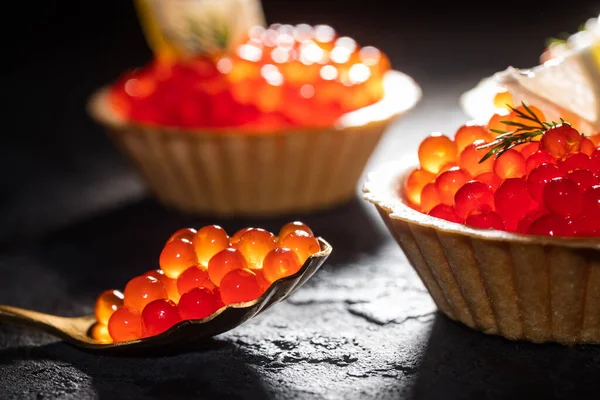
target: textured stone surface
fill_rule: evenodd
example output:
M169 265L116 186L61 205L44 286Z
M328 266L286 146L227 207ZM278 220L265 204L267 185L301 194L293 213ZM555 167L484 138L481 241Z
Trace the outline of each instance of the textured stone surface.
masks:
M86 117L83 107L86 95L127 67L141 64L148 56L128 1L92 2L87 14L98 13L98 20L71 20L65 28L84 32L75 36L51 34L36 56L26 54L20 68L7 71L5 89L14 103L15 120L29 122L27 135L9 135L0 149L0 174L3 191L0 212L0 303L64 315L89 314L96 295L103 289L122 286L132 275L156 267L158 253L166 237L179 227L218 223L230 231L253 224L274 230L291 219L302 218L333 245L334 251L321 270L292 297L255 319L188 352L167 357L114 357L80 351L44 334L0 323L0 399L249 399L253 398L368 399L440 399L597 398L600 369L600 348L516 343L474 332L434 312L433 303L370 204L360 199L331 211L305 216L285 216L269 220L220 220L188 217L166 210L149 198L142 183L108 142L103 132ZM425 98L411 114L394 125L373 156L367 169L414 151L421 137L434 130L450 132L465 121L457 102L458 95L476 83L480 77L509 65L534 64L545 38L563 30L575 30L578 24L598 10L592 7L549 9L539 0L519 18L494 17L485 9L475 16L453 3L448 6L457 10L430 14L427 9L392 15L379 6L365 7L363 2L287 2L263 1L270 21L329 23L365 43L377 45L389 53L394 65L415 77L423 87ZM40 115L29 121L27 111L37 105ZM535 31L522 23L526 19L535 20ZM42 59L48 75L36 73ZM502 23L512 24L505 32L497 27ZM105 23L118 14L120 23ZM20 123L6 132L20 132ZM572 12L568 24L564 12ZM77 41L87 31L86 41ZM29 96L34 87L38 96Z
M508 398L525 393L552 398L592 395L594 379L600 371L600 352L599 348L516 343L474 332L434 312L434 307L424 288L370 206L359 200L330 212L304 218L318 233L330 241L335 250L320 271L295 294L257 318L202 345L199 349L167 357L127 358L83 352L43 334L0 324L0 398L62 399L95 397L152 399L161 398L305 398L328 399L355 398L418 398L429 399ZM175 226L205 224L208 220L190 219L167 211L148 199L52 233L33 245L6 250L0 260L4 278L0 281L0 302L66 315L90 313L94 297L101 289L121 285L130 276L155 266L158 246ZM217 221L229 230L258 221ZM272 229L284 220L263 221L263 226Z

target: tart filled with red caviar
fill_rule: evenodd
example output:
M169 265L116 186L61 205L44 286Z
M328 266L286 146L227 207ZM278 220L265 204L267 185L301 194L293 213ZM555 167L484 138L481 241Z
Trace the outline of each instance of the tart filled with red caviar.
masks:
M361 47L351 38L338 35L330 26L288 25L275 24L265 29L259 26L250 29L246 38L231 51L165 61L157 59L145 66L125 74L115 83L97 93L90 102L90 111L95 118L109 129L120 148L137 164L155 194L166 204L188 212L228 214L267 214L313 210L338 204L354 196L356 184L368 159L386 128L393 119L414 106L420 97L420 89L409 77L391 69L387 56L372 46Z
M512 108L508 116L494 116L485 124L464 124L452 135L434 133L420 143L417 164L391 163L370 174L364 187L365 197L373 203L401 246L440 310L451 318L486 333L501 335L510 339L538 342L581 343L600 343L600 190L600 136L581 133L565 121L549 122L539 108L523 104Z
M230 236L218 225L207 225L200 229L186 228L178 230L168 239L161 252L159 262L160 268L133 278L126 284L124 290L106 290L98 296L95 306L96 323L90 334L101 343L123 342L158 335L183 321L210 319L227 306L240 306L255 301L267 291L274 282L298 273L311 256L321 251L321 246L310 227L296 220L284 225L276 235L261 228L247 227Z

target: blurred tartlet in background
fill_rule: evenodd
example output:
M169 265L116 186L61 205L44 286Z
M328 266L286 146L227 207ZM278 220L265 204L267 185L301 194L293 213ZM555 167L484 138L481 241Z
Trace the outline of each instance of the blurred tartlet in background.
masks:
M598 18L589 18L577 33L558 39L550 39L540 57L540 65L525 69L510 67L487 78L482 79L476 86L462 95L460 100L462 108L468 116L480 122L486 121L495 114L508 115L510 106L518 106L523 102L536 105L542 110L548 119L558 121L561 117L569 120L575 128L588 134L600 132L600 24Z
M392 70L386 54L371 46L361 47L352 38L338 35L329 25L291 25L275 24L265 27L257 15L261 5L254 1L214 0L178 1L169 6L195 4L194 13L184 14L189 18L198 15L197 27L175 34L163 27L178 20L165 18L165 13L150 2L139 8L149 41L155 52L155 58L145 66L125 73L114 83L97 91L89 103L90 115L107 128L118 147L135 163L158 199L163 203L184 212L226 215L269 215L312 211L340 204L355 197L357 183L369 158L389 124L416 104L421 96L420 88L409 76ZM232 17L236 9L247 10ZM183 15L169 10L169 15Z

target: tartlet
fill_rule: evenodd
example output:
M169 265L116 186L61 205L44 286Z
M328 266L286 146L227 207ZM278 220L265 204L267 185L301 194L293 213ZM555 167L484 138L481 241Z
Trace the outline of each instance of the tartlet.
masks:
M348 201L356 195L356 185L370 156L388 126L398 117L415 106L421 96L420 87L408 75L389 69L382 77L383 94L379 100L345 113L327 125L311 126L311 121L317 115L305 116L304 123L270 128L267 133L258 123L254 127L218 126L171 126L159 123L151 124L126 118L114 109L109 97L110 87L102 88L93 95L89 103L89 111L93 118L105 127L119 149L135 164L158 199L166 205L187 213L216 214L226 216L265 216L286 213L308 212L330 207Z
M383 220L421 279L440 311L452 319L485 333L499 335L512 340L525 340L533 342L556 342L564 344L589 343L600 343L600 240L596 238L565 238L520 234L497 230L479 229L429 216L412 208L397 193L404 180L415 167L415 163L409 160L386 164L368 175L363 190L365 198L375 205Z
M600 144L597 135L588 137L571 126L568 121L548 122L536 105L524 104L499 120L494 116L485 124L467 123L458 128L452 137L437 131L422 139L415 157L384 165L368 175L363 190L365 199L372 202L418 274L440 310L451 318L486 333L500 335L512 340L526 340L534 342L585 343L600 343Z

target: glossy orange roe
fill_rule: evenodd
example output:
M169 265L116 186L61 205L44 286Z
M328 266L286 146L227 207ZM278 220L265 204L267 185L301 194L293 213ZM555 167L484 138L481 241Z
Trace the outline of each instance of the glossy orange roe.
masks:
M142 335L142 327L141 314L130 311L128 308L123 307L115 311L109 319L108 328L109 333L113 341L118 342L134 340L139 339Z
M494 158L489 158L482 162L480 162L489 150L490 149L480 148L478 147L487 143L482 140L475 140L464 148L460 154L458 166L463 170L467 172L472 176L473 176L492 171L494 166Z
M453 222L465 224L474 228L502 230L524 234L559 236L600 237L600 141L598 135L585 136L567 122L544 127L543 132L526 140L507 150L494 154L482 162L483 156L507 137L496 138L488 147L480 147L491 139L483 139L485 130L479 129L477 134L467 131L468 125L460 127L454 136L454 142L439 133L425 138L419 148L419 165L405 180L402 194L406 197L408 205L431 216ZM516 128L501 121L511 121L532 126L545 122L543 113L533 105L528 108L539 118L540 122L529 121L512 111L506 115L495 114L487 124L487 128L500 129L502 124L509 132ZM453 165L451 153L453 145L459 150L458 165ZM530 114L524 105L515 109Z
M192 289L199 287L203 287L212 290L216 288L215 284L210 280L208 270L195 266L189 268L181 274L177 280L177 286L178 292L181 296L186 293Z
M223 228L217 225L210 225L201 228L197 232L192 240L196 254L198 262L202 267L207 267L210 259L216 254L229 246L229 237Z
M390 68L389 59L373 46L360 47L352 38L340 36L331 28L323 26L313 27L303 24L293 27L275 24L267 28L253 27L246 38L228 53L215 56L198 56L167 63L156 60L145 66L125 74L111 87L110 98L113 108L125 117L138 122L187 128L210 127L234 127L268 132L291 127L331 126L343 114L369 105L380 100L384 96L383 76Z
M465 124L458 129L455 134L454 139L457 149L459 154L468 146L478 140L480 140L485 143L490 142L494 139L494 135L490 132L486 126L474 124Z
M221 279L229 272L235 269L249 268L247 262L242 253L238 250L234 248L226 248L211 258L208 265L208 274L210 279L216 286L220 286Z
M173 279L166 276L163 270L159 269L151 270L145 273L144 276L149 276L153 277L158 280L162 283L167 293L167 298L175 302L179 300L180 295L177 286L177 279Z
M239 240L243 234L252 229L252 227L247 227L239 230L232 236L231 236L229 240L229 244L230 246L234 246Z
M493 115L490 119L487 124L488 129L493 132L494 135L498 135L498 133L493 131L507 132L511 130L511 127L503 122L509 120L509 112L507 111L505 112L500 112Z
M289 234L282 239L279 247L288 248L295 252L302 264L312 255L320 251L320 246L318 240L313 236L304 231L298 230Z
M263 262L262 272L265 278L271 283L279 279L293 274L300 270L302 264L294 251L288 248L275 248L267 254Z
M418 154L420 165L422 170L435 174L439 173L444 166L450 163L456 163L458 155L458 150L455 142L447 136L440 133L433 133L422 141L418 150Z
M130 280L125 287L124 292L124 306L133 311L137 312L141 312L148 303L154 300L167 298L167 293L162 283L157 279L150 276L139 276Z
M123 306L123 300L124 296L120 291L116 290L106 290L99 295L96 301L94 310L97 321L103 324L107 324L110 317L119 307Z
M427 213L438 204L440 203L440 198L435 182L431 182L431 183L426 184L421 193L420 203L419 207L423 212Z
M280 229L278 236L279 241L289 234L297 230L301 230L307 233L312 236L315 235L309 226L299 221L293 221L286 224Z
M515 178L523 177L527 171L525 158L517 151L513 149L509 149L500 156L494 160L493 171L496 175L502 179Z
M167 241L167 243L177 239L186 239L186 240L191 242L193 239L197 231L195 229L191 228L182 228L177 231L171 235Z
M109 290L101 293L96 300L95 313L98 321L89 334L99 342L106 343L137 339L160 334L184 319L205 319L227 304L247 302L258 298L278 279L294 274L301 269L304 261L313 254L320 251L320 245L311 228L300 221L293 221L281 227L278 237L263 229L252 227L241 229L230 238L225 230L215 225L208 225L198 230L187 228L177 231L166 241L159 261L171 271L178 271L177 279L170 278L162 268L149 271L130 280L127 284L122 295L117 290ZM197 260L208 258L206 266L200 265ZM195 259L195 264L182 268ZM193 249L193 258L188 252Z
M100 343L107 344L112 342L112 339L109 332L107 324L97 323L92 327L91 334L92 338L99 342Z
M440 203L448 205L453 205L454 201L454 196L460 187L470 180L470 175L458 167L454 167L447 171L443 172L436 178L435 183L440 199Z
M408 200L413 204L417 205L421 204L421 194L425 186L429 183L433 182L435 178L435 174L422 169L414 169L407 178L404 183L404 193Z
M198 259L193 244L189 240L183 239L176 239L166 244L160 254L159 263L160 267L164 272L167 277L175 279L184 271L189 267L198 264Z
M239 250L246 260L247 264L250 269L258 269L262 268L264 257L272 250L276 248L277 244L276 238L272 233L260 228L253 228L244 233L234 247Z

